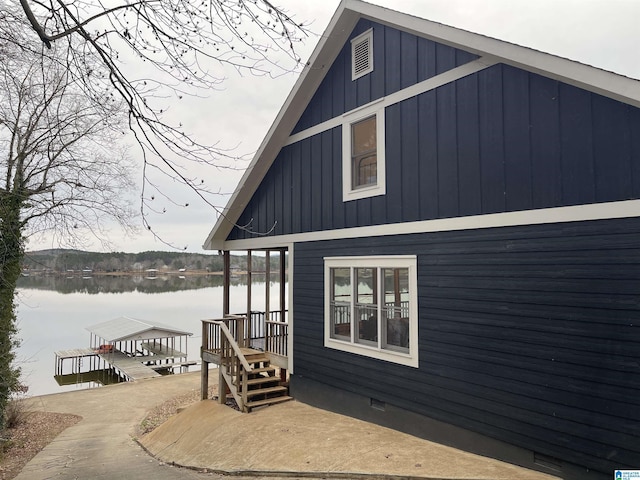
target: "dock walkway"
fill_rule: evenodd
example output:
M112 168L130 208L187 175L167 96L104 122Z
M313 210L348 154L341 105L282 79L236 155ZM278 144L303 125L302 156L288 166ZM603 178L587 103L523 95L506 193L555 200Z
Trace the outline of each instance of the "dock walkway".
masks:
M100 358L121 372L121 374L132 380L137 380L161 376L158 372L148 366L147 366L142 363L154 357L148 356L141 356L131 357L117 349L115 349L111 352L98 354Z

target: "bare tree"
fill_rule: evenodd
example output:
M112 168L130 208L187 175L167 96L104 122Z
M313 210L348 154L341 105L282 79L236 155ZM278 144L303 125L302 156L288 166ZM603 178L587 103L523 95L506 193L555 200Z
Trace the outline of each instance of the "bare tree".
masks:
M83 88L73 78L63 59L45 56L31 57L18 50L4 46L0 68L0 380L0 426L3 419L4 407L10 394L17 387L18 371L13 364L13 351L17 345L15 321L14 294L22 263L25 238L44 230L52 231L69 242L80 244L88 232L103 242L108 237L103 225L114 220L126 231L132 230L131 219L135 217L129 206L128 194L133 187L130 163L120 145L122 134L120 127L123 118L121 102L108 102L99 108L86 98Z
M170 123L165 114L170 98L178 100L187 94L206 95L213 89L218 88L224 77L224 66L255 75L273 75L291 71L301 65L295 46L306 34L306 27L267 0L117 0L107 3L90 0L20 0L20 5L31 26L48 49L66 44L71 72L77 81L82 82L86 95L96 101L117 96L125 102L129 117L129 126L142 150L145 171L153 168L190 187L207 203L221 213L212 195L218 192L200 178L193 178L182 162L192 162L220 167L228 166L229 151L217 147L216 143L204 144L189 136L180 123ZM151 200L155 194L166 195L165 191L147 193L149 179L145 172L142 199L143 220L147 229L152 230L145 217L146 209L153 208ZM147 75L125 65L123 59L138 61L137 67L154 72ZM286 58L286 62L276 62L274 58Z
M266 0L116 0L106 3L91 0L0 0L0 111L0 293L0 424L9 393L17 387L18 373L12 363L16 342L14 294L24 252L25 236L52 229L59 237L78 242L86 230L103 239L103 219L114 219L127 230L130 217L121 190L129 185L125 159L117 150L120 112L141 149L144 171L141 211L146 228L152 230L144 215L155 194L147 193L149 169L154 169L190 187L207 203L217 209L207 183L191 177L183 161L220 167L229 156L228 151L195 140L186 133L179 121L171 124L165 113L171 99L179 99L186 95L206 95L221 84L225 67L253 74L273 75L294 70L300 63L294 46L305 33L305 27ZM286 53L287 63L273 62L275 52Z

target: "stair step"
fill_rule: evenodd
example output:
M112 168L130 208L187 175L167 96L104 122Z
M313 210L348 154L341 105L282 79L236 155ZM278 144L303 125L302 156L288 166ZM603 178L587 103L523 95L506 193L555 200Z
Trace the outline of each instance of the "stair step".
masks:
M254 363L265 362L269 363L269 358L265 355L261 353L262 354L256 355L251 355L245 356L246 361L250 364Z
M277 377L271 376L272 377L258 376L260 377L252 378L247 380L247 385L249 386L256 385L260 385L264 384L269 383L279 382L281 380Z
M246 392L248 397L253 397L253 396L270 394L277 393L283 393L288 391L287 387L281 386L276 386L272 387L264 388L254 390L250 390Z
M276 368L271 366L265 366L267 367L262 367L254 368L251 372L247 372L250 377L252 376L259 375L263 373L267 373L270 376L275 376ZM236 371L232 371L229 373L234 376L236 375Z
M246 356L255 355L263 355L263 351L250 348L243 347L239 349L243 354L246 358Z
M288 401L294 399L289 396L282 396L261 400L251 402L247 402L246 407L249 409L261 406L267 405L271 405Z
M272 367L271 365L266 365L263 367L253 367L253 369L249 372L247 373L259 373L270 372L274 372L276 371L276 367ZM268 362L269 362L269 359L265 357L259 361ZM246 361L250 364L253 363L251 360ZM235 376L235 369L233 372Z
M262 352L261 352L257 354L248 355L244 355L248 362L249 361L255 361L259 359L259 360L264 361L268 361L268 357Z
M249 373L253 374L257 374L266 373L270 375L271 376L275 375L276 368L272 366L268 366L264 367L255 368Z

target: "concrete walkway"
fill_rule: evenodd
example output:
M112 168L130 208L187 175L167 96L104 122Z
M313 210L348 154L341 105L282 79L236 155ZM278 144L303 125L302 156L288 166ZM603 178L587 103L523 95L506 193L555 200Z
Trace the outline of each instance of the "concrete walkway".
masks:
M153 407L169 399L199 387L199 371L190 374L161 377L97 388L29 398L30 409L74 414L84 417L81 421L66 430L27 464L16 479L23 480L67 479L124 480L137 480L146 479L163 480L211 478L189 470L168 466L150 457L134 440L135 428Z
M140 440L151 456L133 439L136 426L155 405L199 387L199 372L156 378L99 388L38 397L29 400L33 409L78 414L84 419L61 434L23 469L17 480L72 479L183 479L222 478L232 474L234 479L281 478L405 478L499 480L549 480L553 477L423 440L392 430L308 406L294 401L244 414L212 401L199 402L186 409ZM170 466L171 463L207 470L208 474Z

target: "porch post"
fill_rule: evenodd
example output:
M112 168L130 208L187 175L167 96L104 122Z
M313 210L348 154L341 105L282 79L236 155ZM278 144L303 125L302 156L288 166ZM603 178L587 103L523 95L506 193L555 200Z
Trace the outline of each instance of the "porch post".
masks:
M285 285L286 281L285 266L285 256L286 250L280 250L280 311L280 317L282 322L286 321L285 320Z
M269 352L273 349L273 338L271 338L273 331L271 325L268 324L271 314L271 250L267 250L264 259L264 324L263 322L264 330L264 349Z
M267 323L270 319L270 252L267 248L265 258L265 301L264 324L263 322L265 337L265 351L270 351L273 347L273 340L271 337L272 333L271 326Z
M207 345L206 345L208 334L207 325L203 320L202 325L202 341L201 356L202 360L201 367L201 400L208 400L209 382L209 362L206 362L203 358L203 351Z
M222 367L219 367L218 372L218 404L225 404L226 402L227 385L222 371Z
M246 311L248 327L247 335L250 340L252 337L252 314L251 316L252 303L251 299L252 295L252 251L248 249L247 254L247 294Z
M285 284L286 280L285 269L285 262L286 250L282 249L280 252L280 280L280 321L285 323ZM287 370L281 367L280 372L280 378L283 383L287 381ZM282 348L282 338L278 339L279 344L279 348Z
M223 255L223 317L229 315L230 311L230 251L225 250ZM218 399L219 403L224 404L226 401L226 383L223 374L223 367L222 364L218 366Z
M229 315L230 311L230 251L225 250L223 260L223 316Z
M266 250L265 265L265 321L269 321L270 309L270 250Z

